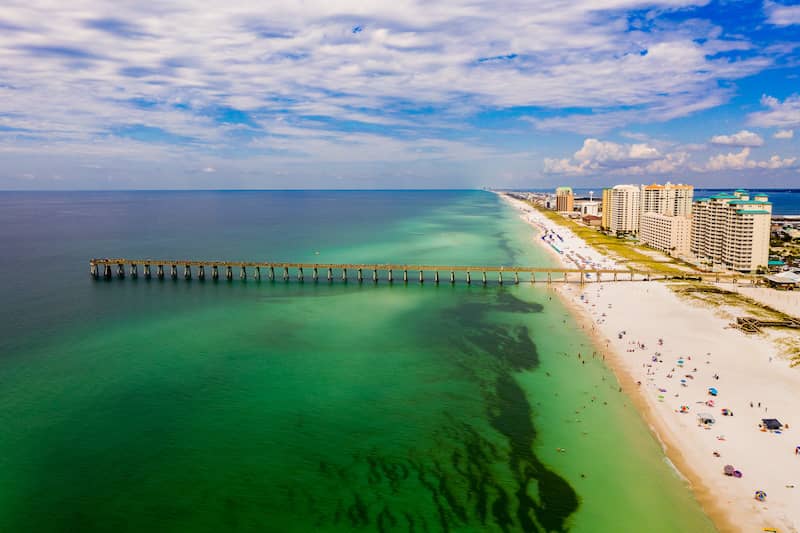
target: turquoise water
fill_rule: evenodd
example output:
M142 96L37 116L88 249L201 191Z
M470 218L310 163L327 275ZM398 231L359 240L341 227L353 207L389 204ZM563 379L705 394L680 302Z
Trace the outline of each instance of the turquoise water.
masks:
M481 192L344 192L288 193L246 192L234 193L0 194L0 246L15 252L0 259L5 277L0 347L0 531L642 531L711 531L711 526L604 365L566 310L544 287L418 283L202 282L133 280L102 282L89 281L86 260L92 256L178 256L344 262L546 264L550 259L535 246L529 229L494 195Z

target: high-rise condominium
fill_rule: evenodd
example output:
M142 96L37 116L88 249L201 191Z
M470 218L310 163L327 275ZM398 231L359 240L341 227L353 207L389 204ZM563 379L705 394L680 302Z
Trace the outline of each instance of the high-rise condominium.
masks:
M556 210L560 212L572 212L574 208L574 197L572 189L569 187L558 187L556 190Z
M693 205L693 213L691 247L692 253L700 259L732 270L751 272L768 265L770 228L772 207L767 196L758 194L751 197L746 191L739 189L731 194L723 193L696 200Z
M640 242L673 256L683 256L688 255L690 248L692 201L693 197L693 185L673 184L668 182L664 185L655 184L642 186L641 203L641 213L639 235Z
M609 229L613 232L620 234L627 233L638 233L641 210L641 187L634 185L616 185L610 191L610 214Z

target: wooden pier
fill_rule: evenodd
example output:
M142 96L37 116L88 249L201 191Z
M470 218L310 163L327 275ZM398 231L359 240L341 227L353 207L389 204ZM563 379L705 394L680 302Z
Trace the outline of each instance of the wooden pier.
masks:
M788 318L784 320L762 320L751 317L738 317L736 323L731 325L747 333L761 333L761 328L766 327L779 327L800 329L800 320L792 318Z
M252 279L256 281L296 280L303 283L308 275L312 282L341 280L345 282L351 279L361 283L367 280L377 283L382 279L390 283L401 280L405 283L416 280L420 283L430 280L437 284L444 280L453 285L460 276L467 285L472 283L474 273L476 282L485 285L494 280L499 284L508 283L518 284L522 281L533 283L578 283L663 280L668 279L682 279L712 282L757 283L757 276L708 273L688 273L680 275L625 269L592 269L502 266L413 265L401 264L355 264L224 261L105 258L89 260L90 276L95 279L131 278L158 279L213 280Z

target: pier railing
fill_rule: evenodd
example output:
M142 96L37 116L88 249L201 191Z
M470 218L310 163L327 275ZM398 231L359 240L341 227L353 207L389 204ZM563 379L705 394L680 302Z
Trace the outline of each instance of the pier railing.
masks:
M522 281L533 283L579 283L616 281L642 281L674 279L758 284L759 278L751 275L688 272L684 275L679 275L628 269L587 269L514 266L414 265L403 264L260 262L250 261L172 260L113 258L96 258L89 261L91 277L95 279L138 278L140 273L144 279L192 279L217 281L221 279L231 281L236 277L242 280L252 279L259 281L264 277L270 281L295 279L303 283L308 275L315 283L321 279L331 282L337 279L347 282L350 278L360 282L370 279L376 283L382 279L389 282L418 280L419 284L431 279L435 284L441 281L457 282L457 272L466 284L471 284L476 274L475 282L486 284L493 278L500 284L507 282L518 284Z

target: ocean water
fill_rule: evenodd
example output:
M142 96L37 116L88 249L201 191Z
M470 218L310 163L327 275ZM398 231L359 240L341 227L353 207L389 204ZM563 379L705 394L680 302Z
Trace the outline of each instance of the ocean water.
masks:
M90 280L87 259L108 256L309 261L486 264L549 264L551 259L534 245L533 234L497 196L484 192L117 192L113 193L0 193L0 295L0 530L7 531L709 531L714 530L682 480L669 467L659 447L580 327L544 286L434 284L311 282Z

